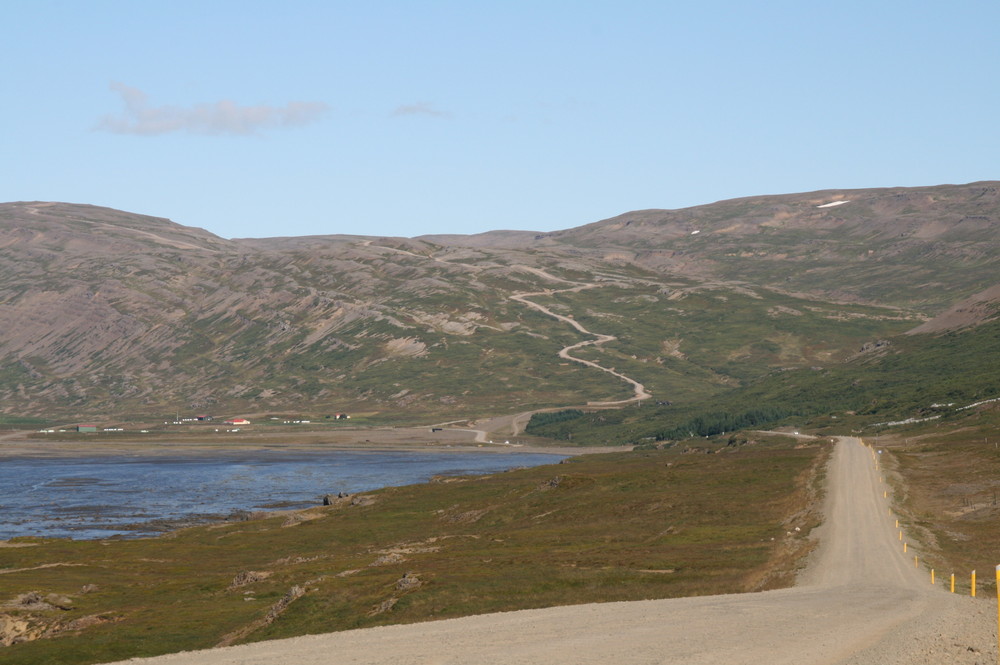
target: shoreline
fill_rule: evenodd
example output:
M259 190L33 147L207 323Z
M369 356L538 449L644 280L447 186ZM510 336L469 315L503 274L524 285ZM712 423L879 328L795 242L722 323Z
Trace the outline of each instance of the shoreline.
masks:
M198 455L208 457L217 453L273 450L291 452L342 452L443 453L461 454L478 453L501 454L548 454L558 456L571 456L631 451L631 447L568 447L504 444L430 444L364 443L238 442L216 443L172 441L150 442L110 442L106 441L84 442L49 442L19 441L0 443L0 458L43 457L96 457L122 455L145 456Z
M519 443L494 443L477 435L477 430L445 428L437 432L425 427L402 428L340 429L335 431L291 431L287 432L249 431L235 435L204 432L178 433L174 436L162 433L153 434L147 438L133 436L92 438L87 435L46 439L25 431L0 436L0 459L15 457L54 457L124 455L168 456L173 454L208 455L221 452L271 450L307 452L351 451L396 452L483 453L503 454L526 453L570 456L631 451L633 446L611 446L589 447L540 443L532 437L518 437Z

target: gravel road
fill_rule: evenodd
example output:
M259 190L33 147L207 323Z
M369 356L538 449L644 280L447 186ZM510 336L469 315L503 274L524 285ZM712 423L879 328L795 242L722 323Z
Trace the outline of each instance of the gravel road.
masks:
M763 593L585 605L484 615L452 620L342 632L123 662L147 665L244 665L477 664L670 664L818 664L881 665L996 664L997 618L995 601L949 594L944 585L931 586L928 571L914 566L914 550L903 553L871 450L857 439L844 437L839 441L830 464L825 526L820 529L820 546L796 587Z

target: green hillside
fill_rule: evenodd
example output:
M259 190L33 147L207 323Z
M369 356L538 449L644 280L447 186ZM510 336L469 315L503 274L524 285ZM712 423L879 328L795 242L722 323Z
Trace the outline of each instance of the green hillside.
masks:
M671 405L633 407L613 413L598 411L553 423L534 421L527 430L531 433L586 444L630 443L638 444L716 434L737 429L760 428L790 423L816 430L845 433L852 431L874 432L886 427L880 423L925 418L947 421L963 415L957 408L1000 396L1000 318L976 327L937 335L900 335L888 338L842 363L820 367L775 371L742 387L715 394L710 400L682 401Z

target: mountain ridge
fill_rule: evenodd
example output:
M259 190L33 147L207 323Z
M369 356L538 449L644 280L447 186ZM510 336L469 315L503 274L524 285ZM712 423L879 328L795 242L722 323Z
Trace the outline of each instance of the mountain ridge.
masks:
M641 210L557 232L495 231L468 236L431 235L408 238L344 235L230 239L160 218L86 205L38 202L0 203L0 350L0 396L6 413L66 415L187 409L238 411L351 409L387 417L485 412L619 399L629 391L611 377L560 360L557 350L580 339L579 332L512 299L515 294L534 293L533 300L617 340L585 352L605 366L628 367L660 394L702 396L783 367L838 362L867 341L913 329L977 293L985 293L976 312L989 319L1000 259L1000 181L951 186L841 190L743 198L673 211ZM548 277L601 287L563 294Z

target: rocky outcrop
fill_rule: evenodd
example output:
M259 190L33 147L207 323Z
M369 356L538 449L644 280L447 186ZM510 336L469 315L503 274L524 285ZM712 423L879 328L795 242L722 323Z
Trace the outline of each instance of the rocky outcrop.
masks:
M233 590L239 588L261 581L270 577L273 573L269 571L253 571L245 570L238 573L227 588L227 590Z
M407 572L396 582L394 589L396 593L372 607L366 615L370 617L385 613L391 611L400 600L400 596L419 588L424 584L415 573Z
M45 626L31 618L4 614L0 614L0 645L7 646L40 638L45 633Z
M279 601L272 605L264 616L226 635L217 643L217 647L229 646L249 635L253 632L272 623L296 600L305 595L306 589L295 584Z
M410 591L420 587L423 583L415 573L407 572L396 582L395 589L401 592Z

